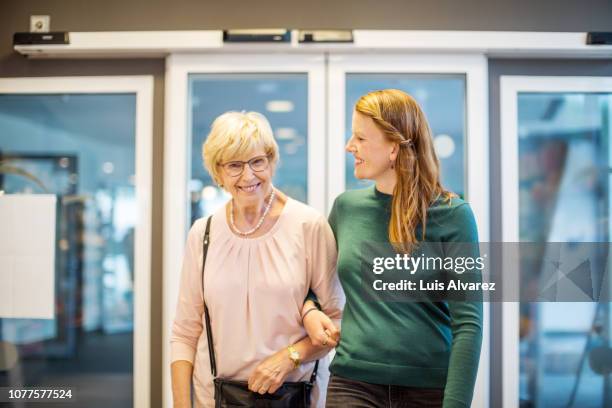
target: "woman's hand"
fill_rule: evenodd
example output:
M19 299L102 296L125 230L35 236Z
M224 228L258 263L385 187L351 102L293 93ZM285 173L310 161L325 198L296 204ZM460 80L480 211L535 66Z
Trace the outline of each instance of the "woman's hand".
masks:
M303 324L311 341L314 346L322 347L336 347L340 339L340 331L326 314L318 310L313 310L304 315Z
M294 370L294 363L289 357L289 351L285 348L275 353L258 364L258 365L248 379L249 390L260 394L273 393L281 386L289 373Z

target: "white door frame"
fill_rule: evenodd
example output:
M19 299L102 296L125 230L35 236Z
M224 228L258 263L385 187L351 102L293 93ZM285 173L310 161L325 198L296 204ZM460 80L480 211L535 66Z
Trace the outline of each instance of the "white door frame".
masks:
M323 213L325 209L325 153L316 157L317 152L325 152L325 62L323 54L306 54L302 55L290 54L208 54L204 55L182 54L173 54L166 58L165 108L164 179L164 215L163 292L163 399L164 407L172 407L170 368L170 338L172 321L175 313L179 282L179 274L187 232L189 227L187 178L191 167L190 154L191 143L189 136L188 75L198 73L308 73L308 204Z
M108 94L127 93L136 94L135 146L135 186L138 214L135 232L134 253L134 322L133 345L133 403L135 407L150 407L150 349L151 339L150 335L151 283L151 230L152 214L151 210L152 194L152 134L153 112L153 90L154 82L152 76L84 76L80 77L28 77L0 79L0 94Z
M519 190L518 185L519 175L518 132L518 96L520 92L581 92L585 93L612 92L612 77L564 76L500 76L500 106L502 190L502 232L503 242L520 243L519 228ZM504 374L502 387L503 401L503 408L514 408L519 406L519 377L520 373L519 348L519 302L503 302L502 311L502 323L503 350L502 365ZM503 262L504 296L508 299L518 299L519 278L518 267L510 262Z
M466 198L472 207L477 220L480 242L489 242L489 151L488 128L488 81L487 60L484 55L441 55L415 54L402 56L395 54L373 54L369 55L331 54L329 63L328 112L328 163L335 163L335 170L329 174L327 210L330 210L335 198L345 190L345 155L344 150L346 129L345 128L345 81L347 73L456 74L466 75L466 137L465 144ZM489 404L489 368L490 364L489 323L489 303L484 303L483 342L472 407L487 408Z

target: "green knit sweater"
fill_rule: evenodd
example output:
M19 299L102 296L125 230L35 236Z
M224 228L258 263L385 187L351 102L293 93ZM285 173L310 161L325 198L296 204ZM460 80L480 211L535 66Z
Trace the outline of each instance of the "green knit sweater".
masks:
M445 388L443 408L470 407L479 359L482 336L482 303L471 301L419 302L367 302L362 295L360 270L363 262L373 264L361 251L363 244L371 242L388 242L388 229L392 196L380 192L373 186L367 189L347 191L335 200L329 219L338 247L338 274L346 296L346 303L342 320L341 340L330 368L332 373L351 379L372 383L418 387ZM477 230L473 214L468 204L457 197L450 200L439 199L428 209L425 242L478 242ZM416 237L420 240L422 228L418 228Z

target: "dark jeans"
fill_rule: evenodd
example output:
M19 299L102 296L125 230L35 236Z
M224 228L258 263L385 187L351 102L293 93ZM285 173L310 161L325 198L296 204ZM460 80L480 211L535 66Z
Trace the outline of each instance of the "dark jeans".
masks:
M444 392L444 388L421 388L391 385L385 385L373 384L349 379L332 374L329 383L327 391L326 408L442 408Z

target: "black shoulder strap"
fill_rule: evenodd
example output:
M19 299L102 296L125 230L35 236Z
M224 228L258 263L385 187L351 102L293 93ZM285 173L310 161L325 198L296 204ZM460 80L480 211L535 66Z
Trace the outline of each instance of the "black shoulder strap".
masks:
M209 216L208 220L207 218L206 228L203 240L203 250L202 273L202 293L204 308L206 326L207 338L211 371L213 377L216 377L216 363L214 350L212 333L209 314L207 306L204 300L204 273L208 249L210 238L210 227L212 216Z
M314 384L314 383L316 380L316 375L318 370L319 360L316 360L314 368L310 378L309 381L310 384Z
M210 238L210 227L212 216L210 216L207 220L205 232L203 240L203 250L202 273L202 294L204 306L205 319L210 362L211 372L213 377L216 377L217 370L216 369L216 363L213 342L212 332L209 313L206 303L204 300L204 273L206 260ZM312 385L315 382L319 364L319 360L316 360L312 374L309 381Z

